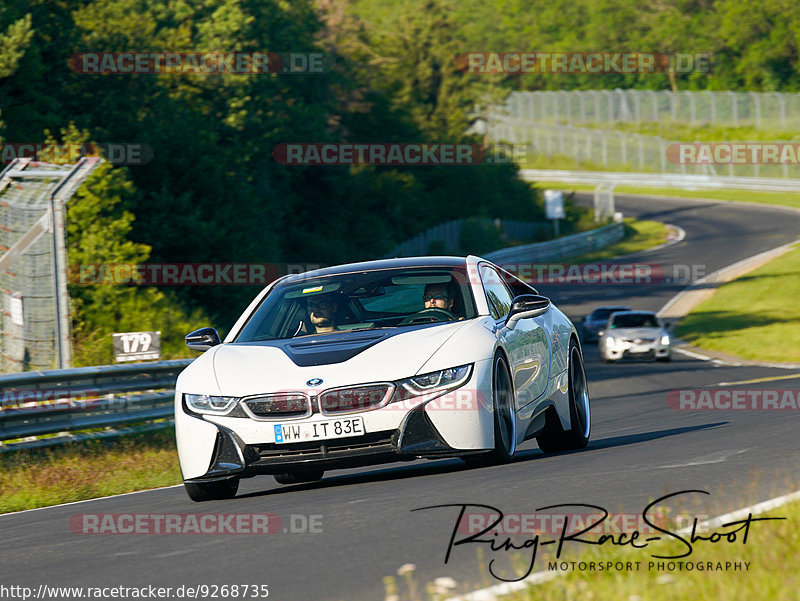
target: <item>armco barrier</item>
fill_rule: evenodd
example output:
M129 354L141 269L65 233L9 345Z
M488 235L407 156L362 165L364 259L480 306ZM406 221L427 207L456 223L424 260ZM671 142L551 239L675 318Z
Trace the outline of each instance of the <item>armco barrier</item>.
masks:
M624 238L624 223L614 223L594 230L572 235L545 242L517 246L484 254L485 258L498 264L524 262L543 261L581 254L602 249Z
M191 359L125 365L111 365L18 373L0 376L0 441L57 433L142 423L172 417L175 380Z

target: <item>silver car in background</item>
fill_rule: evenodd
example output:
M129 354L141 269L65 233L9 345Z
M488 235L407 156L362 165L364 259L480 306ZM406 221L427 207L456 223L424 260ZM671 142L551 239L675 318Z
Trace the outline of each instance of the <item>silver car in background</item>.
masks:
M582 327L583 340L586 342L597 341L599 332L604 328L611 314L618 311L626 311L631 310L629 306L620 306L601 306L597 307L588 315L583 318Z
M624 358L653 358L659 361L671 361L671 340L667 329L670 324L665 324L652 311L621 311L614 313L609 317L605 329L599 333L599 349L601 358L605 362L612 362Z

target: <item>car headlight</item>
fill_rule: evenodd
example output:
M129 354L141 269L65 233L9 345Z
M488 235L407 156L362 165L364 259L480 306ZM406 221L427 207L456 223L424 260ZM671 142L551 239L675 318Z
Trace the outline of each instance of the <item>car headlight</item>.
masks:
M614 346L615 342L615 341L614 337L610 336L606 336L605 339L605 345L609 347Z
M400 388L406 392L415 395L425 394L430 392L453 389L462 385L468 381L471 375L472 369L472 364L446 369L416 376L402 380L398 383Z
M670 338L669 335L665 334L661 336L660 340L660 344L664 346L669 346L670 342Z
M184 394L184 398L189 408L199 413L221 414L226 412L239 400L235 397L217 396L206 395Z

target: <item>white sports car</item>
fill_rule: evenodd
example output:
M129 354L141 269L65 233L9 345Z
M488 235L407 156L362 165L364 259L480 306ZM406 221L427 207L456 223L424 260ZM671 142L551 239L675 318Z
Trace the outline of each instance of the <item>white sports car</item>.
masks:
M590 402L579 338L572 322L546 298L530 286L486 260L471 256L388 259L333 267L282 277L266 287L243 313L222 343L213 328L203 328L186 336L188 347L206 352L181 372L176 384L175 421L180 466L188 495L196 501L234 497L240 478L271 473L280 484L320 480L325 470L423 458L457 457L477 463L510 461L519 443L535 437L543 452L585 448L590 436Z

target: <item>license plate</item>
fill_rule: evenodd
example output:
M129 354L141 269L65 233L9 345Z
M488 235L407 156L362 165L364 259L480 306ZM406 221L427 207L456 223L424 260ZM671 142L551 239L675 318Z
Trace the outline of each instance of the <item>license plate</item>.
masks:
M287 443L331 439L362 435L365 433L363 417L353 417L326 421L283 424L274 424L275 443Z

